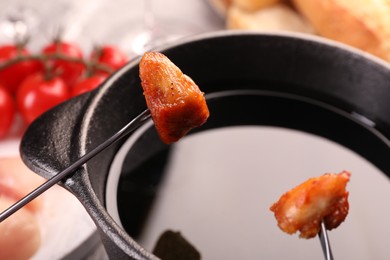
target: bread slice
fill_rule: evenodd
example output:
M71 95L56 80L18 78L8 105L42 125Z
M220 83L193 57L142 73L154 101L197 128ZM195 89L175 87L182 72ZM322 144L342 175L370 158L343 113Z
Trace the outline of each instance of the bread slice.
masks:
M308 21L299 14L284 4L277 4L266 7L254 12L249 12L235 6L230 7L227 14L226 27L229 29L243 29L263 31L293 31L313 34L314 32L313 28Z
M231 0L232 4L235 6L247 11L255 11L265 7L267 7L281 2L281 0Z
M208 0L210 4L218 14L219 14L223 17L225 17L228 10L231 5L232 0Z
M390 0L292 0L297 10L309 20L317 32L324 37L339 41L371 53L390 62Z

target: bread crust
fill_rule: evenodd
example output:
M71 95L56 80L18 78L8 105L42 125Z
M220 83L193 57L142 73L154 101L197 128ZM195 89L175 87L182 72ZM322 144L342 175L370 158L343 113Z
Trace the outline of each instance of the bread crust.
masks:
M282 1L280 0L231 0L231 1L233 5L243 9L243 10L250 11L255 11L265 7L273 5L278 3Z
M384 0L292 0L298 11L308 19L319 35L350 45L368 52L384 59L390 62L390 1Z
M249 12L235 6L230 7L227 14L226 25L227 29L245 29L261 31L291 31L314 34L314 30L310 23L306 19L286 5L281 3L266 7L254 12Z

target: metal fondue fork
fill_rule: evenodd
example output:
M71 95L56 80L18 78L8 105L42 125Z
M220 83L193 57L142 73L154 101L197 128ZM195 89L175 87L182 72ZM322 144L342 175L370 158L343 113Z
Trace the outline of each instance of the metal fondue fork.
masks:
M321 229L318 235L320 240L322 249L324 254L325 260L333 260L333 257L329 240L327 231L325 225L324 221L322 221L321 224Z

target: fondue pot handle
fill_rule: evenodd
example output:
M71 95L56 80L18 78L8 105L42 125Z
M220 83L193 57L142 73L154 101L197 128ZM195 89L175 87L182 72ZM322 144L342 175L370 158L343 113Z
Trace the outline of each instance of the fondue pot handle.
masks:
M22 159L27 166L34 172L43 177L48 179L60 172L81 156L85 147L82 146L83 141L83 123L86 115L91 107L91 103L100 90L98 89L89 93L74 98L61 104L42 115L31 124L23 136L20 147L20 151ZM106 175L92 172L87 174L86 169L88 165L84 165L70 176L63 179L59 184L75 195L76 198L80 201L96 224L98 233L106 251L110 259L159 259L141 247L124 231L118 225L104 209L104 187ZM107 169L108 165L103 166L99 164L99 157L106 156L113 153L117 148L113 145L91 160L93 164L97 164L103 169ZM109 127L107 133L100 132L103 139L110 134L111 130ZM113 230L107 227L115 227ZM66 205L64 205L64 212L66 209Z

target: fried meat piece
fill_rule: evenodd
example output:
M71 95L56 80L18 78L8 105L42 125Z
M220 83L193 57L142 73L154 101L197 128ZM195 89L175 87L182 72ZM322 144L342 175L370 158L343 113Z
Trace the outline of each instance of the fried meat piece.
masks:
M300 231L300 238L311 238L316 236L320 230L321 221L324 221L326 228L330 230L339 226L345 219L348 213L349 208L348 197L348 191L346 191L346 185L350 178L350 172L344 171L338 174L328 173L321 176L309 179L281 196L279 200L270 207L270 210L273 211L279 227L283 231L290 234Z
M182 71L163 54L156 52L148 52L143 55L139 66L141 82L147 105L150 111L156 128L162 141L168 144L177 141L192 129L205 123L210 114L203 93L190 77L182 73Z

